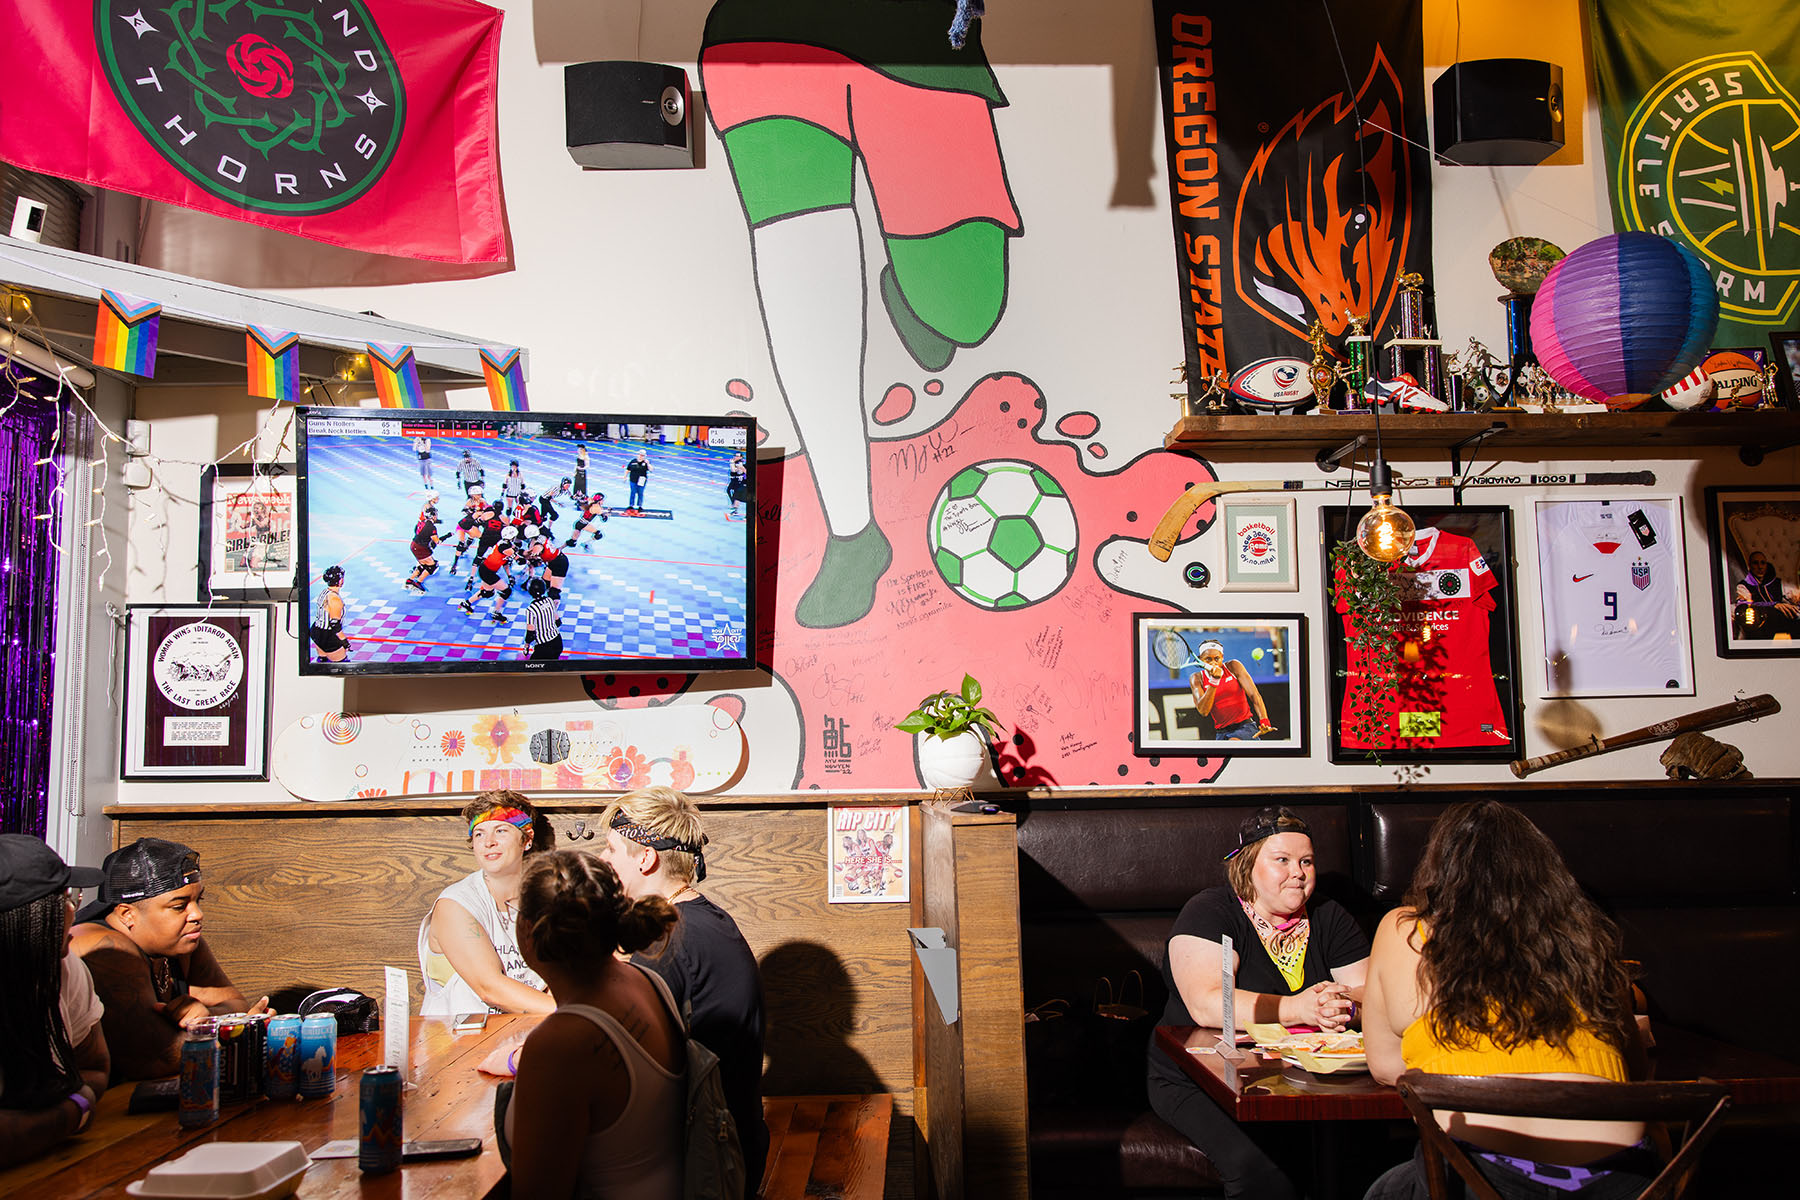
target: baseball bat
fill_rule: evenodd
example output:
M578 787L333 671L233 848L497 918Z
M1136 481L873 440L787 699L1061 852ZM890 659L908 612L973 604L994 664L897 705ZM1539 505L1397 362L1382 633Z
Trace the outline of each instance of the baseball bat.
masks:
M1547 755L1513 762L1509 766L1515 776L1522 778L1531 773L1572 761L1629 747L1668 739L1685 732L1709 730L1778 713L1782 707L1771 694L1760 695L1693 712L1605 739L1591 738L1589 743Z
M1289 480L1214 481L1192 485L1173 502L1158 521L1148 542L1149 552L1160 561L1168 561L1183 529L1200 505L1225 493L1268 491L1342 491L1361 486L1351 479L1342 482ZM1599 472L1580 474L1535 474L1527 476L1453 476L1407 477L1394 480L1398 487L1517 486L1581 485L1586 486L1642 485L1654 486L1656 479L1654 471L1643 470L1627 472Z

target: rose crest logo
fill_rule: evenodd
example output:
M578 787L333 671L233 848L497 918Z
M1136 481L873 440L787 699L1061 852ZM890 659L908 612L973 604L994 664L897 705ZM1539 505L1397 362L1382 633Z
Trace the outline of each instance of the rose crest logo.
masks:
M95 41L113 92L139 133L171 164L207 193L255 212L294 215L329 212L348 205L374 185L393 160L405 124L406 102L399 67L362 0L333 0L316 6L291 0L95 0Z

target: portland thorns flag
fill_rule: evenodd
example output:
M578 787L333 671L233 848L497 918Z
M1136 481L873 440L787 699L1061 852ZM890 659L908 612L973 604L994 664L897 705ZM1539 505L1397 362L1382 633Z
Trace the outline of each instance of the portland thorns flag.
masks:
M1424 102L1420 0L1190 0L1157 0L1154 6L1186 357L1192 397L1211 374L1270 355L1309 358L1305 335L1316 318L1336 344L1353 314L1367 315L1378 347L1393 335L1398 275L1415 271L1430 279L1429 161Z
M22 168L135 194L363 251L459 263L504 261L508 244L499 182L495 92L501 12L472 0L147 0L34 0L13 15L0 39L0 159Z
M1593 0L1590 11L1597 86L1615 229L1656 232L1694 252L1707 267L1719 296L1720 322L1713 344L1763 346L1767 335L1800 325L1800 9L1759 0Z

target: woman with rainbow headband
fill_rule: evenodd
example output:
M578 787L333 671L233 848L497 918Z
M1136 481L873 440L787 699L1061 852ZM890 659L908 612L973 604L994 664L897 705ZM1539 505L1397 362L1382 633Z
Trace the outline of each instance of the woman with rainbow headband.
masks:
M419 928L417 947L424 986L421 1016L446 1016L479 1011L549 1013L556 1008L542 978L525 962L516 941L517 907L526 855L551 848L555 834L524 795L512 790L494 790L483 793L462 810L478 870L443 890Z

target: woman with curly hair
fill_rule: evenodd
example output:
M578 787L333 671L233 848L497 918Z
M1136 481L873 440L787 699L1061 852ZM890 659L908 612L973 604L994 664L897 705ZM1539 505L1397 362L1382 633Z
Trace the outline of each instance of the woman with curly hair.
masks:
M1503 1075L1565 1080L1626 1081L1628 1058L1639 1054L1629 979L1621 963L1619 929L1583 894L1553 843L1519 811L1496 801L1478 801L1450 806L1434 826L1403 906L1388 914L1377 928L1365 997L1364 1032L1370 1069L1376 1080L1390 1085L1408 1067L1443 1075ZM1642 1123L1441 1112L1438 1122L1469 1146L1471 1160L1504 1198L1578 1197L1589 1200L1638 1195L1660 1169L1644 1145ZM1427 1192L1420 1155L1378 1179L1365 1200L1424 1200Z
M536 856L525 870L520 897L519 942L529 964L545 978L558 1000L558 1007L530 1033L516 1055L517 1084L502 1122L511 1149L513 1195L540 1198L590 1197L611 1200L679 1200L682 1194L686 1127L686 1037L669 990L657 975L618 958L661 942L678 918L673 906L661 896L629 897L612 867L595 856L574 850Z
M500 789L484 792L462 810L478 870L444 889L419 927L417 947L424 987L421 1016L446 1016L481 1011L547 1013L556 1007L542 980L521 955L515 936L521 881L528 856L552 847L555 834L550 824L521 792Z

